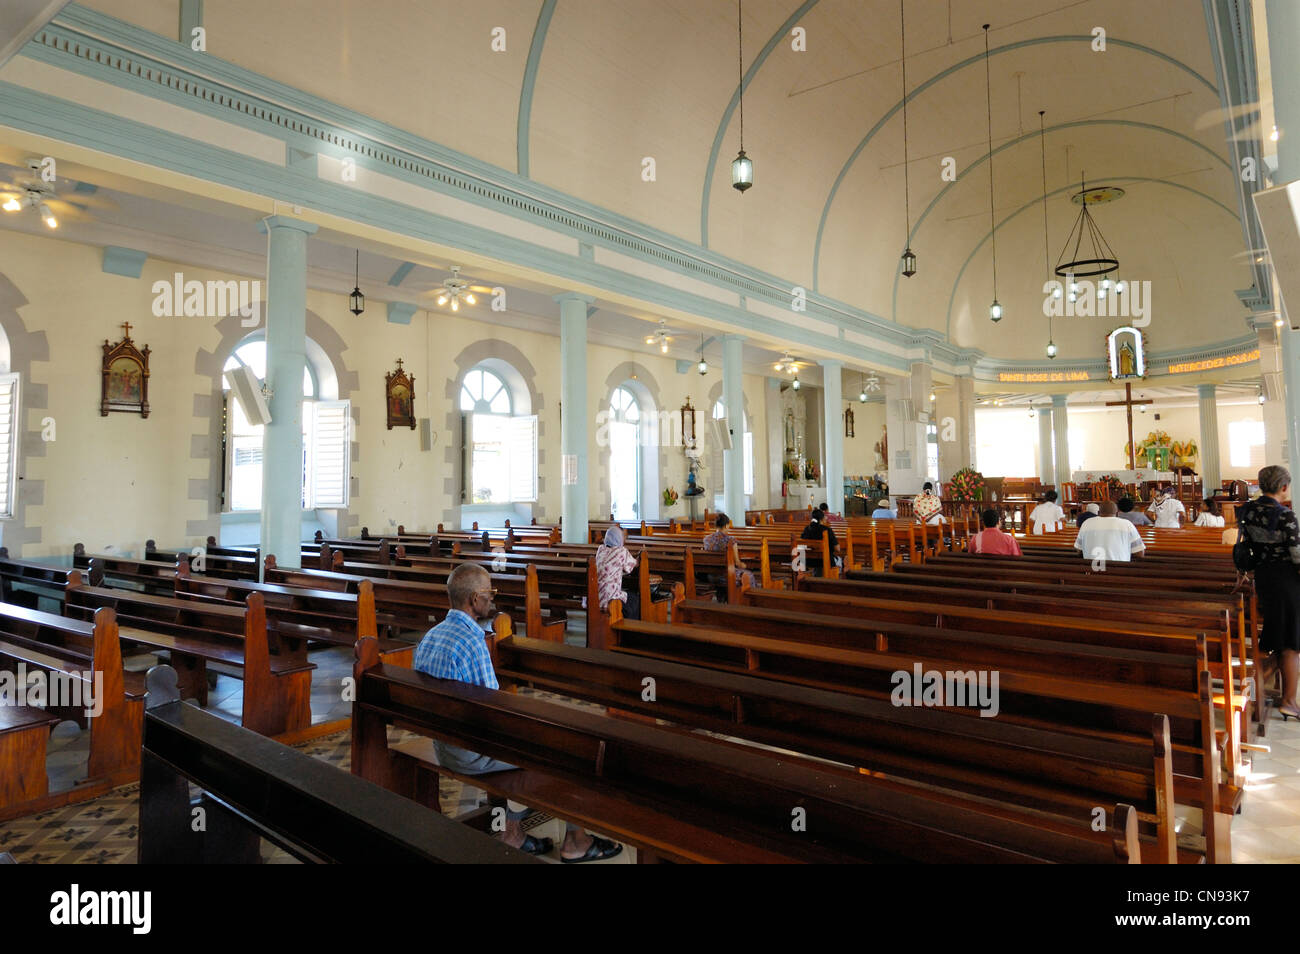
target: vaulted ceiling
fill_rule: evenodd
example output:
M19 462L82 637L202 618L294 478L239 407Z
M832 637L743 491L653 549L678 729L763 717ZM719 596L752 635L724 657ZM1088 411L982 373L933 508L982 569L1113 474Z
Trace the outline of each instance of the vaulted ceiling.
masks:
M207 53L601 207L611 214L699 245L848 304L1001 358L1041 359L1048 332L1042 309L1045 262L1038 110L1045 110L1049 253L1054 264L1079 208L1069 200L1080 180L1123 186L1126 196L1094 211L1129 280L1152 282L1151 346L1157 350L1217 344L1247 334L1236 291L1252 284L1204 5L1196 0L996 0L906 0L910 242L921 260L917 276L900 278L897 261L906 241L898 0L744 0L744 147L755 163L755 186L742 196L730 187L729 165L739 145L737 10L735 0L276 0L223 0L204 7ZM84 5L175 39L176 0L90 0ZM1066 319L1053 328L1062 361L1097 357L1113 319ZM983 22L989 22L993 170L999 296L1007 317L994 326L986 315L993 294ZM952 157L956 181L941 178L944 158ZM496 27L504 28L505 51L491 49ZM803 30L807 50L794 50L794 28ZM1105 30L1105 51L1093 49L1097 27ZM643 178L646 158L654 159L654 181Z

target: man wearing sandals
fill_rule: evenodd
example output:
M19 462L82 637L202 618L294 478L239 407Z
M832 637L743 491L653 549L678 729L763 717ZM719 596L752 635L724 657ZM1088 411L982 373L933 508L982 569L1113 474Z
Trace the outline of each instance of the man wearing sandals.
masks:
M489 573L477 564L461 564L448 576L447 589L451 609L445 619L428 631L417 648L412 668L438 678L450 679L493 689L499 688L480 620L491 620L496 614ZM561 862L580 863L614 857L622 851L622 844L593 836L576 826L566 823L566 834L561 847ZM517 769L514 765L435 740L435 749L441 765L460 774L476 775ZM523 832L521 822L529 813L525 806L508 801L505 830L500 837L508 844L535 855L549 854L555 847L551 838L535 838Z
M1259 473L1260 496L1236 510L1239 533L1253 545L1261 560L1254 572L1255 588L1263 621L1260 646L1273 657L1265 667L1267 677L1275 666L1279 655L1283 682L1283 695L1278 709L1285 719L1300 718L1300 709L1297 705L1297 677L1300 670L1300 575L1296 572L1300 561L1300 524L1291 506L1291 475L1286 468L1274 465L1263 468Z

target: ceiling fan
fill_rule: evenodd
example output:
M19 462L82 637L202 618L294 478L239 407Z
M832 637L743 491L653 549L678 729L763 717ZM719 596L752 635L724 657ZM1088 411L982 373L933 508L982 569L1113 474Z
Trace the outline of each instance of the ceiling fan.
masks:
M39 158L30 158L26 161L27 175L18 174L0 183L0 209L9 214L29 209L37 213L48 228L56 229L62 220L75 220L86 217L87 210L92 207L107 208L114 206L109 200L78 192L76 201L59 198L53 183L45 182L41 177L42 163Z
M474 292L491 294L492 289L482 285L474 285L459 276L460 267L452 265L451 270L451 276L443 281L437 300L438 306L445 306L449 304L453 312L458 312L461 300L471 306L476 304Z
M668 328L665 319L660 319L656 330L650 335L646 336L645 341L646 345L658 345L660 352L664 354L668 353L670 344L673 340L673 336Z
M785 351L780 359L773 366L778 373L795 374L803 367L808 366L806 362L798 361L791 357L789 352Z

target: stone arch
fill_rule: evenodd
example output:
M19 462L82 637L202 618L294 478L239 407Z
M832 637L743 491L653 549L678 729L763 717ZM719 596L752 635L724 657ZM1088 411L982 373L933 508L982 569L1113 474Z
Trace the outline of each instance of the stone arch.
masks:
M462 513L461 490L461 448L463 441L461 413L459 409L460 388L468 372L477 366L484 365L502 378L511 389L514 412L538 414L538 440L537 463L538 499L533 508L533 516L540 521L545 518L546 468L546 424L542 414L546 406L544 394L537 387L537 373L531 361L516 346L494 337L475 342L463 349L453 360L454 374L446 379L444 393L447 402L445 420L446 431L454 437L444 449L445 474L444 492L453 504L444 511L442 521L447 527L459 527Z
M202 543L209 535L219 537L221 528L221 508L218 494L222 479L220 437L222 430L222 370L226 361L238 345L258 331L265 332L264 302L256 302L257 323L250 328L238 312L221 319L215 324L220 340L214 350L199 349L195 359L195 373L208 379L211 387L194 395L193 404L195 431L191 437L190 458L207 462L207 476L189 480L188 499L205 501L207 510L203 519L186 521L186 535ZM359 374L347 368L343 354L349 347L335 328L309 309L306 313L307 358L315 366L318 386L322 397L333 390L332 398L349 401L359 389ZM354 466L349 490L350 498L358 496L361 491L354 467L360 458L359 430L360 426L359 410L354 401L351 408L353 424L349 458ZM347 536L360 522L348 508L337 511L336 535ZM202 431L200 421L207 421L206 433Z
M656 519L660 518L661 492L668 485L667 468L674 441L680 448L680 424L675 428L660 426L664 421L671 425L671 410L664 406L658 381L648 369L639 363L629 360L618 365L607 375L601 404L592 416L597 422L598 452L604 450L600 445L600 422L605 419L596 415L607 412L614 390L624 386L637 397L642 413L643 478L642 483L642 519ZM612 491L607 454L601 452L593 471L601 502L600 516L606 516Z
M28 508L44 506L45 481L41 479L26 479L28 459L46 456L46 443L42 437L43 426L40 422L48 408L48 386L32 381L32 363L50 361L49 342L45 331L29 332L18 310L29 302L8 277L0 272L0 327L4 340L0 356L4 363L3 371L19 374L19 411L23 416L18 423L20 437L15 463L16 473L13 517L0 525L0 540L14 557L21 557L25 545L42 543L42 526L31 523ZM29 427L27 422L37 415L37 427ZM71 551L72 540L67 545Z

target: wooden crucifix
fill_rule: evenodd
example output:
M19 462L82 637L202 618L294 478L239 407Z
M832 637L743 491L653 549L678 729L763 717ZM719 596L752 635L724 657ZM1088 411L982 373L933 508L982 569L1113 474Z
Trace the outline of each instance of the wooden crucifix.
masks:
M1129 470L1136 470L1135 463L1135 447L1133 435L1133 406L1138 405L1146 405L1153 404L1152 399L1145 399L1133 400L1131 390L1131 383L1125 382L1125 401L1106 402L1106 406L1126 406L1128 437L1128 454Z

